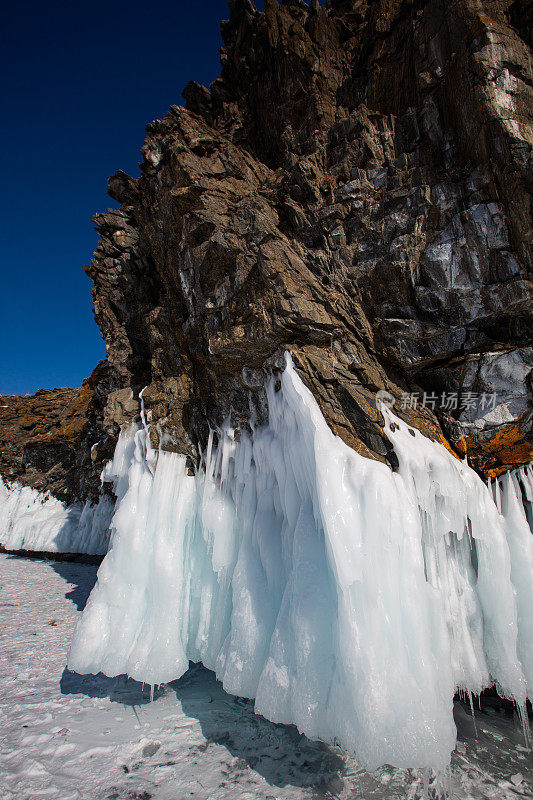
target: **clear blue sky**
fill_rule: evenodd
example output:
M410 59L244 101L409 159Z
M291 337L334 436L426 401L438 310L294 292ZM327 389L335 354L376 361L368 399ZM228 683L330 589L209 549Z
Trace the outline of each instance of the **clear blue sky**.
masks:
M116 205L106 194L107 177L119 168L137 176L145 123L164 115L171 104L182 102L181 91L191 78L207 85L219 74L220 20L229 17L227 0L122 1L84 0L65 2L18 1L4 5L0 62L3 86L1 104L2 162L1 166L0 321L0 393L27 393L42 388L79 385L106 352L93 317L90 294L91 285L82 268L89 261L97 240L90 218L97 211Z

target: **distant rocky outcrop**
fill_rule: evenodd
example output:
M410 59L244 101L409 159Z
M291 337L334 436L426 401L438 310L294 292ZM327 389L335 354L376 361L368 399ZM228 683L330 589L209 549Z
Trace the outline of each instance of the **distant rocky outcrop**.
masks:
M114 439L103 435L103 412L109 388L109 371L106 361L100 363L79 389L63 388L48 390L42 389L33 395L0 395L0 475L8 484L18 482L43 492L48 491L60 500L70 503L79 498L96 499L100 487L99 474L101 470L98 459L108 458L113 455ZM98 447L92 447L97 440L108 443L107 452L100 452Z
M109 193L121 206L94 217L101 239L87 272L92 279L95 316L107 345L108 367L75 392L46 394L50 410L63 403L76 431L70 439L61 420L54 435L27 427L46 397L8 399L15 417L1 423L5 444L0 469L3 475L76 496L95 490L95 476L112 449L120 424L138 414L141 389L154 444L188 454L195 463L210 429L231 413L236 428L266 418L265 375L280 368L287 348L333 431L357 451L395 466L375 398L379 390L392 394L398 414L488 475L533 460L532 413L532 303L533 80L531 3L503 0L331 0L323 6L298 0L265 0L265 12L258 12L251 0L230 0L230 19L223 23L222 75L207 88L191 81L183 92L186 103L148 126L140 179L119 172L109 179Z

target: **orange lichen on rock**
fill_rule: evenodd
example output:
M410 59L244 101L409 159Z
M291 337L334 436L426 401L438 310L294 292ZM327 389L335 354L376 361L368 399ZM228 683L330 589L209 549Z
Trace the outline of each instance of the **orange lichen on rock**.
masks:
M484 441L473 437L464 437L464 445L469 461L476 469L487 477L494 478L511 469L533 462L533 441L525 433L523 424L518 422L513 425L509 425L495 432L491 438Z
M80 388L63 387L49 390L42 389L32 395L0 395L0 477L7 482L20 481L42 491L51 490L59 498L69 499L79 495L79 487L82 482L93 493L97 485L89 487L94 477L92 469L84 470L79 468L90 458L90 449L94 441L94 422L99 413L97 395L98 382L102 380L108 368L100 364Z

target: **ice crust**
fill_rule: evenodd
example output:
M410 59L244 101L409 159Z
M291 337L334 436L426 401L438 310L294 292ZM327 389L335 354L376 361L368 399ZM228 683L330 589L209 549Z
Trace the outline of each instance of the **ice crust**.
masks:
M524 709L527 687L533 688L533 538L531 528L533 473L529 467L486 486L475 472L440 445L415 432L383 406L387 432L399 460L398 471L357 454L332 433L288 356L278 392L273 380L268 384L269 424L236 438L229 422L216 434L212 432L200 471L188 476L184 456L151 449L145 423L122 432L104 479L114 481L117 502L110 549L98 572L98 581L74 635L68 658L69 668L84 673L125 674L154 685L182 676L192 660L214 670L228 692L255 699L255 710L274 722L293 723L309 737L337 743L354 753L368 770L385 763L401 767L446 768L456 741L452 704L455 689L476 693L496 681L500 691Z
M32 488L15 483L6 486L0 478L0 545L7 550L17 551L21 550L52 553L80 553L94 555L104 555L108 548L110 523L114 510L114 503L109 497L102 495L98 503L92 504L89 500L85 504L77 503L68 505L47 494L43 494Z

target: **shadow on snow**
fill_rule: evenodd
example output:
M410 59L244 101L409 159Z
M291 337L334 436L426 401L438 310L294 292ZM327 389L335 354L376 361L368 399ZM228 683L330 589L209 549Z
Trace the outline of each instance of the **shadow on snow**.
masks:
M71 562L67 561L52 561L48 562L52 569L68 583L74 584L73 588L65 593L65 597L73 602L79 611L83 610L85 606L92 589L96 582L98 566L89 564Z
M189 671L180 679L154 690L154 703L162 696L174 693L184 713L199 722L206 741L198 749L203 752L212 744L222 745L235 757L261 775L272 785L280 787L288 785L326 788L344 766L343 759L324 743L311 741L293 726L272 723L254 712L253 701L227 694L214 674L199 664L191 664ZM80 675L65 669L60 682L62 694L84 694L90 697L108 697L111 701L134 707L150 703L150 687L123 676L108 678L102 674L94 675Z

